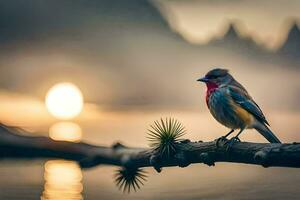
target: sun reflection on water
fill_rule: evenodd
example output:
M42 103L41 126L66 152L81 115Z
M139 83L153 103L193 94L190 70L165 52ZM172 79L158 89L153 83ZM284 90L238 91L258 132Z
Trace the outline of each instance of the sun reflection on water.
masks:
M76 162L64 160L50 160L45 163L44 180L45 178L44 190L40 200L82 200L83 198L82 193L83 189L82 180L82 174L81 170L79 166ZM81 141L82 136L82 132L81 128L78 124L71 122L58 122L50 127L49 132L49 137L55 140L77 142Z
M45 181L44 190L42 195L41 200L82 200L83 198L81 194L83 190L82 179L82 173L80 168L77 163L72 161L58 160L52 160L46 162L44 175Z

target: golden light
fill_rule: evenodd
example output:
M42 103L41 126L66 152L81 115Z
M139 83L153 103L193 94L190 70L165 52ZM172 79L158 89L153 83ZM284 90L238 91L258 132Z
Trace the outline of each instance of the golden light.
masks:
M61 119L70 119L75 117L81 112L83 105L83 96L81 92L77 86L71 83L59 83L53 86L48 92L46 96L46 106L49 112L55 117Z
M53 140L64 141L78 142L81 140L82 136L82 132L81 128L78 124L71 122L58 122L50 127L49 132L49 137L53 139Z
M68 199L77 200L83 200L82 193L83 189L82 180L82 173L80 168L77 163L72 161L56 160L46 161L45 168L44 176L45 182L44 189L43 193L41 197L42 200L70 200Z

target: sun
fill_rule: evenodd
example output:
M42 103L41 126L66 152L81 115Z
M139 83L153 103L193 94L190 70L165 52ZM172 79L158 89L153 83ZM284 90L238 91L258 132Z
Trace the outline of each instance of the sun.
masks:
M83 96L80 90L77 86L72 83L65 82L63 83L59 83L50 88L46 96L45 101L46 106L49 112L55 117L59 119L71 119L79 115L82 110L83 104Z

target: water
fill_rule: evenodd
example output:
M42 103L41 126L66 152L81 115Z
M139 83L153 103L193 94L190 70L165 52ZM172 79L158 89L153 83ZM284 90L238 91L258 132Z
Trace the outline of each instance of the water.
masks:
M174 167L166 168L159 174L151 168L146 169L148 178L141 190L127 194L118 189L113 178L118 167L100 166L86 170L81 170L76 162L60 160L49 160L51 161L33 160L5 160L0 162L0 199L11 200L23 199L30 200L38 199L51 200L108 199L106 200L123 199L137 200L146 199L184 199L211 200L226 199L230 200L253 199L299 199L300 174L299 169L287 168L264 168L260 166L228 163L219 163L214 167L209 167L203 164L196 164L183 168ZM170 116L170 113L147 113L124 113L108 115L97 122L77 122L82 129L83 140L92 143L102 145L109 145L116 141L123 141L126 145L137 146L147 146L146 129L151 122L161 116ZM210 140L216 137L227 130L217 124L205 114L193 113L173 113L172 115L184 123L189 132L185 138ZM300 141L300 136L296 134L299 115L294 113L273 113L271 118L272 128L283 141ZM248 131L242 136L243 140L264 141L261 137L253 131ZM79 130L77 129L64 129L68 130Z
M266 169L256 166L233 164L219 164L215 167L210 167L202 165L193 165L183 169L175 168L175 167L164 169L162 173L158 174L151 169L147 169L148 175L147 181L143 187L135 193L125 194L116 187L113 178L116 167L98 167L89 170L81 171L75 163L68 161L53 160L55 161L39 162L1 162L0 174L1 176L0 199L21 199L32 200L41 198L51 200L104 199L208 199L299 199L299 190L300 174L298 169L280 168L272 168Z

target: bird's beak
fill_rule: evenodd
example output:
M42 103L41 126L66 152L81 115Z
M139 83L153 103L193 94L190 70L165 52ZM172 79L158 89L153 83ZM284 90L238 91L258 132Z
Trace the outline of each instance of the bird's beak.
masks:
M209 79L205 77L203 77L199 79L196 81L204 82L205 83L209 81Z

